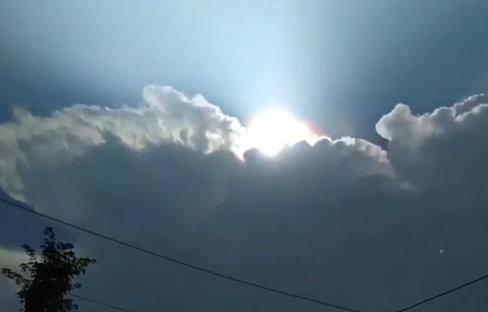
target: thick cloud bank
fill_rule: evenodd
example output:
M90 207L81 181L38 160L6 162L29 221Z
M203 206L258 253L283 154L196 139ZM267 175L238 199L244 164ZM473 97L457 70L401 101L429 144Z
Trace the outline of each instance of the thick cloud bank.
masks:
M428 114L416 115L405 105L399 104L376 123L377 133L388 141L386 150L361 138L323 139L313 146L303 142L284 151L274 158L265 157L255 150L244 151L241 143L246 131L236 118L228 116L201 96L188 97L168 87L151 86L143 90L143 102L137 107L127 106L115 109L77 104L42 118L16 108L11 122L0 125L0 184L6 192L33 205L43 212L188 262L280 289L368 311L386 311L396 309L480 275L488 271L488 226L488 195L484 189L488 183L488 105L481 102L482 96L475 96L453 106L440 108ZM334 311L326 308L271 294L195 272L117 247L85 235L68 231L62 236L75 242L80 251L97 258L99 263L84 280L82 294L134 310L212 311ZM5 208L0 209L2 224L0 244L0 265L9 265L16 259L21 239L34 241L45 222ZM488 308L488 303L481 294L487 286L479 284L418 309L422 311L453 311ZM98 307L82 304L82 311L103 311ZM0 282L0 291L6 291L7 285Z

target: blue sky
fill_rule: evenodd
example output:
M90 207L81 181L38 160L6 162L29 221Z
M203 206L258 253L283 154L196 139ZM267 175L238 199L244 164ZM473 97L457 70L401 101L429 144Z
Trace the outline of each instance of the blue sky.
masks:
M488 39L485 35L488 23L484 17L488 4L481 2L451 1L330 1L326 0L218 1L138 1L93 1L34 1L1 2L0 6L1 66L0 74L2 111L6 114L10 103L20 102L41 113L48 113L53 109L77 103L112 105L123 103L135 104L139 99L142 87L149 84L170 85L181 91L202 94L226 112L244 119L249 118L262 106L279 103L310 120L328 133L336 135L351 134L374 135L371 125L398 102L406 102L417 111L421 112L486 90Z
M475 95L488 92L488 2L460 0L425 1L415 0L207 0L118 0L22 1L0 1L0 196L18 198L39 211L177 259L263 285L365 311L393 311L487 273L488 197L485 189L488 184L488 105L485 97ZM135 253L62 227L54 227L60 237L74 243L78 251L100 261L85 277L79 294L140 312L158 309L186 312L203 311L336 311L214 278ZM326 135L313 144L301 142L269 158L256 149L242 149L249 121L264 108L277 105L306 120ZM43 227L50 224L0 203L0 267L15 267L22 258L21 243L37 244ZM486 284L480 283L419 308L416 312L487 311ZM11 311L17 307L13 287L0 277L0 310ZM82 304L80 312L103 312L103 308Z

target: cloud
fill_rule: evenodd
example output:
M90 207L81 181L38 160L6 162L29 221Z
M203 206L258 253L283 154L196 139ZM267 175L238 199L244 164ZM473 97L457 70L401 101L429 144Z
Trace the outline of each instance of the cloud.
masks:
M13 311L16 307L16 303L13 295L12 294L18 291L17 285L15 285L12 281L5 278L0 278L0 306L2 309ZM0 247L0 269L5 267L14 269L18 268L19 264L28 260L26 255L22 252L17 250L11 250L6 248Z
M481 167L487 162L488 148L485 143L488 130L488 104L478 103L482 95L472 97L451 107L440 107L430 114L415 117L406 105L398 104L391 113L385 116L377 123L376 128L379 134L389 141L388 156L399 177L420 187L429 189L436 188L441 191L450 188L471 192L478 191L482 184L472 185L467 188L463 185L469 181L487 181Z
M2 184L13 194L21 194L23 186L17 176L19 172L39 162L67 161L81 156L92 147L105 143L108 136L113 136L133 149L142 149L148 145L164 142L170 142L207 153L223 148L236 151L241 147L237 145L243 129L236 118L224 115L218 107L209 103L201 96L188 97L169 87L148 86L143 89L144 102L136 107L125 106L117 109L79 104L53 112L52 116L45 118L34 116L24 109L18 108L13 109L14 121L1 125L0 147L2 146L2 159L0 164Z
M3 267L16 267L21 263L27 260L28 260L28 258L24 252L16 250L11 250L4 248L0 248L0 266Z
M44 212L178 259L280 289L368 311L393 310L485 273L488 253L484 245L488 236L486 224L488 198L482 188L487 185L488 106L477 96L455 105L417 116L401 103L376 123L377 133L389 142L386 150L361 138L322 139L313 146L303 142L289 148L274 158L265 157L255 150L242 151L241 140L245 130L238 120L228 116L201 96L189 97L171 88L151 86L143 90L143 103L114 109L78 104L53 113L50 117L40 118L18 108L11 122L0 125L0 185L11 195L21 198ZM84 280L84 294L135 310L165 309L182 311L209 310L222 311L227 310L334 311L214 278L120 248L79 233L62 233L84 252L97 258L99 263ZM458 311L466 301L481 307L484 303L477 287L468 292L460 292L428 308ZM33 220L16 219L22 228L11 225L10 236L38 230ZM12 242L2 237L0 246L11 246Z

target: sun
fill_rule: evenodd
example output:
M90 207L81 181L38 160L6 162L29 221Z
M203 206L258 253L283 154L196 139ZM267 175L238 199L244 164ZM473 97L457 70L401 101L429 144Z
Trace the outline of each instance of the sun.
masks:
M316 137L309 129L306 124L300 122L285 110L277 108L273 108L264 111L258 114L252 121L249 126L247 136L250 147L258 149L263 153L269 156L273 156L279 153L284 147L293 145L301 141L309 141Z

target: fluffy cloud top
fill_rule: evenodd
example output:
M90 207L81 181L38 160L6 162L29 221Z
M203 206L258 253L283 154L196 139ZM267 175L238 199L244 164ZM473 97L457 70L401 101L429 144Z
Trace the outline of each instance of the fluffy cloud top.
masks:
M150 86L143 89L144 101L137 107L125 106L117 109L79 104L55 112L48 118L37 117L20 108L13 109L14 121L0 125L0 146L2 146L2 155L0 161L0 180L8 192L18 195L22 194L23 184L18 178L19 172L27 169L36 163L44 163L68 161L81 156L91 148L107 142L107 137L113 137L126 144L129 149L140 150L148 146L165 142L180 144L186 147L208 153L222 148L236 151L240 150L239 138L243 133L243 129L237 119L224 115L218 107L209 103L200 95L190 98L169 87Z
M488 236L486 225L488 198L483 189L488 183L488 105L480 103L480 95L421 116L414 115L406 105L400 104L376 123L377 133L389 142L386 149L360 138L324 139L312 146L302 141L273 158L264 157L253 149L242 154L242 140L245 130L238 120L225 114L201 96L188 97L171 88L151 86L143 90L143 104L112 109L78 104L53 113L51 117L41 118L20 109L15 109L13 121L0 125L0 185L11 195L26 201L44 212L182 260L277 288L368 311L394 310L485 272L488 252L484 246ZM324 311L331 310L219 280L128 251L77 233L63 233L83 251L98 259L99 265L84 281L83 294L139 311L161 309L180 311L210 310L219 311L235 310ZM488 308L479 288L473 287L470 291L460 292L417 311L457 311L471 305ZM13 241L15 236L39 234L40 221L8 215L1 206L0 218L13 220L9 232L12 237L2 236L0 246L5 253L15 252ZM97 307L81 306L96 312Z

